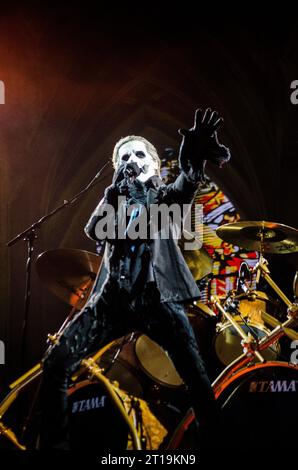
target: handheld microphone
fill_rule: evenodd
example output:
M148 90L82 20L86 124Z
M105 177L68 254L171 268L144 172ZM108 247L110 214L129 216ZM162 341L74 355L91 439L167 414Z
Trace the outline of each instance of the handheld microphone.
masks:
M124 168L124 176L127 178L134 178L134 179L138 176L139 176L142 170L141 169L135 162L129 162L131 163L127 163Z

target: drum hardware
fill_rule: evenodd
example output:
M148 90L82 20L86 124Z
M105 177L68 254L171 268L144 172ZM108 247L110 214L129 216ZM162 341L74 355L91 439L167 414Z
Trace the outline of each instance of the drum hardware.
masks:
M91 357L94 362L97 363L106 351L113 345L114 341L114 340L112 341L103 347L93 355ZM71 378L72 382L76 382L80 376L86 372L86 368L83 364L72 376Z
M244 221L222 225L216 231L219 237L228 242L240 246L245 249L257 251L261 254L259 260L252 272L257 274L256 283L258 284L261 274L267 282L287 306L291 306L291 302L272 279L269 274L268 262L264 257L264 253L279 254L293 253L298 251L298 230L282 224L272 222L260 221Z
M266 313L267 308L272 308L273 302L266 294L260 291L253 290L246 287L245 293L239 294L235 290L229 293L224 301L224 306L233 313L235 321L241 325L243 324L244 330L249 332L257 341L269 333L269 330L266 325L270 326L270 323L265 322L261 312ZM278 352L278 345L272 350L273 356L266 357L267 360L271 360L275 359ZM228 325L224 324L223 329L232 328Z
M238 334L242 339L241 344L243 348L244 353L249 357L256 356L259 361L264 362L264 359L257 349L257 343L254 337L250 333L247 335L238 323L234 319L226 309L222 307L217 296L212 296L211 301L218 309L232 326Z
M17 438L12 430L6 426L0 421L0 436L4 436L9 440L20 450L25 451L26 449L26 447L19 443L18 439Z
M34 243L38 236L38 231L41 229L42 225L58 213L67 207L74 205L78 200L101 180L100 176L105 168L109 164L109 160L107 160L98 172L92 179L85 188L84 188L78 193L69 199L62 201L64 202L55 208L55 209L44 215L26 229L14 237L5 244L10 247L22 240L27 242L26 278L25 285L24 312L24 317L22 331L21 364L22 369L24 369L26 357L26 344L28 323L31 295L31 281L32 265L34 249Z
M115 363L125 344L129 344L134 338L135 334L135 332L132 332L127 340L127 336L124 336L121 342L113 356L111 361L110 362L109 366L105 369L104 374L106 375L113 366Z
M139 437L137 433L134 425L127 413L119 397L114 388L106 377L101 373L103 372L92 358L82 360L82 365L86 367L87 371L90 373L91 377L96 377L104 386L108 392L110 396L119 410L123 418L127 425L132 438L133 444L135 450L142 450L142 448Z
M205 304L201 302L195 301L194 300L193 305L197 307L201 310L208 316L209 316L213 318L215 317L216 319L217 315ZM187 313L189 317L194 316L196 315L189 312Z
M260 256L259 260L255 267L253 268L253 272L257 273L257 278L256 282L258 283L261 275L272 288L286 305L289 307L292 303L287 297L281 290L269 275L270 272L268 266L268 262L261 253Z
M135 399L135 397L131 397L131 408L129 412L128 411L128 415L130 415L131 411L134 410L135 416L135 427L137 432L140 437L140 441L142 449L143 450L147 449L146 448L146 435L145 437L143 426L142 411L139 400Z
M99 256L79 250L64 250L54 250L41 254L37 261L38 272L42 280L46 282L52 291L58 295L63 300L67 300L73 307L69 314L58 331L53 334L48 334L47 338L50 345L46 353L46 356L52 347L59 342L59 338L69 322L74 316L82 300L86 301L85 297L79 296L69 298L69 291L67 281L76 279L77 285L82 286L82 280L86 286L84 278L87 272L90 277L90 272L94 271L91 277L99 267ZM39 363L11 384L9 387L11 391L0 404L0 418L4 414L19 395L22 390L26 388L29 384L40 376L42 372L42 363ZM14 433L7 428L2 424L4 430L8 430L0 433L8 438L20 448L23 447L18 441L15 441ZM72 277L69 277L66 272L62 268L63 263L66 259L74 261L70 265L73 272ZM92 286L90 286L91 278L87 280L89 292ZM59 284L59 280L63 280L62 284Z
M123 406L115 390L113 389L118 388L118 384L116 383L111 384L109 380L102 374L103 370L99 368L95 361L99 359L101 356L113 342L112 342L97 352L94 356L82 361L82 367L77 375L71 378L75 380L83 373L89 372L90 376L93 377L93 376L103 384L110 395L115 404L118 408L128 427L132 437L133 445L134 449L140 449L140 442L131 422L123 410ZM1 420L3 416L24 389L42 374L42 363L39 363L10 385L11 390L7 396L3 400L0 404L0 418ZM21 450L26 450L26 447L19 442L13 431L0 421L0 436L2 435L11 441L15 446Z
M285 335L285 330L290 326L297 321L297 312L298 310L296 305L293 306L293 311L288 313L288 318L285 322L278 325L266 336L259 341L257 345L257 350L262 351L266 350L269 346L278 340ZM219 393L223 384L233 376L236 372L244 367L251 362L251 357L244 353L243 353L223 370L215 380L212 384L215 394Z
M265 322L273 328L279 327L282 328L282 324L276 319L272 316L271 315L261 311L261 315ZM298 333L292 329L284 327L283 326L283 330L285 334L285 335L293 341L298 340Z
M41 375L42 371L41 364L38 364L12 384L10 386L11 390L8 395L4 398L0 404L0 420L6 412L19 395L23 389L27 387L30 383ZM0 421L0 436L3 435L12 442L15 446L21 450L26 450L26 447L21 444L16 437L12 430L8 428Z
M11 390L8 394L2 401L0 404L0 420L13 403L24 389L42 374L42 362L40 362L8 386ZM17 446L20 450L23 446L25 448L17 439L12 431L8 428L0 421L1 427L0 432L0 436L2 435L6 437ZM111 342L102 348L94 355L90 358L94 361L98 361L101 356L111 346L113 342ZM82 366L71 378L74 383L82 374L86 372L86 367ZM68 322L66 320L57 333L53 335L56 338L62 331L65 327ZM68 318L71 318L73 313L76 309L72 309L71 313L69 314Z

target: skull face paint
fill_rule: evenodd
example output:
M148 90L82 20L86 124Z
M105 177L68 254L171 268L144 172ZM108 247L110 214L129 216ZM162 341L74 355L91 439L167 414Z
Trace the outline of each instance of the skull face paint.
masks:
M137 178L139 181L144 182L154 175L158 174L158 164L153 158L147 150L144 142L137 140L132 140L125 143L119 148L118 153L118 159L117 166L126 163L135 162L141 170L141 172Z

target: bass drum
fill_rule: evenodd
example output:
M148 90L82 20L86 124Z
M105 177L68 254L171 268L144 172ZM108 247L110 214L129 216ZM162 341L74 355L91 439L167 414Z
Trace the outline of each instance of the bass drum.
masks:
M86 450L90 451L111 450L119 451L134 449L131 437L126 424L119 410L114 404L109 394L99 382L93 381L85 380L78 383L69 389L68 396L68 403L70 446L70 450ZM141 441L143 449L154 450L159 449L163 444L169 432L160 419L151 410L148 403L141 399L137 399L118 388L114 388L124 407L134 424Z
M263 364L257 364L240 370L230 379L224 382L219 391L217 399L221 409L224 432L220 439L222 444L245 447L250 444L257 448L268 448L291 447L297 444L298 400L298 366L276 361Z
M263 364L258 364L242 369L235 373L233 377L216 385L216 398L221 410L221 430L215 430L214 438L210 436L210 449L232 449L246 451L260 449L264 450L286 448L291 450L295 449L297 444L298 400L298 366L276 361ZM191 412L186 415L173 434L167 449L194 450L198 444L195 439L194 416Z
M120 412L115 406L107 392L105 391L100 383L85 380L70 388L68 394L69 431L70 445L70 450L92 450L96 451L109 449L118 450L126 450L128 441L128 428Z

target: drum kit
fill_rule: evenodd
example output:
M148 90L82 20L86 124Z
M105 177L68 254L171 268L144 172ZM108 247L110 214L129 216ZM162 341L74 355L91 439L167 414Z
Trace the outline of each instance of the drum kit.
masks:
M259 253L259 260L253 268L242 262L237 278L237 288L222 296L212 295L208 303L194 302L187 309L188 316L198 340L200 350L213 383L214 392L221 409L225 433L215 437L216 444L229 445L228 439L233 439L233 445L245 446L287 446L294 442L296 424L298 417L298 352L298 333L295 329L298 321L298 272L293 281L293 300L292 302L271 278L266 254L282 254L298 252L298 230L281 224L262 221L243 221L224 225L215 232L224 241ZM141 332L133 332L127 336L114 341L82 361L80 368L73 377L69 390L70 441L73 448L153 449L166 450L195 448L194 417L183 382L166 351ZM50 343L55 343L74 314L85 305L101 263L101 256L81 250L57 249L40 254L36 262L38 275L47 288L61 300L73 307L57 334L47 336ZM31 447L2 421L4 415L24 390L36 383L42 372L41 362L10 385L10 392L0 404L0 433L12 442L14 447L23 450ZM185 257L195 279L198 283L212 272L212 261L207 252L202 249ZM276 296L270 296L260 288L262 280ZM288 349L282 350L284 338Z

